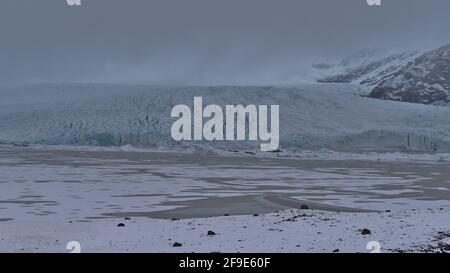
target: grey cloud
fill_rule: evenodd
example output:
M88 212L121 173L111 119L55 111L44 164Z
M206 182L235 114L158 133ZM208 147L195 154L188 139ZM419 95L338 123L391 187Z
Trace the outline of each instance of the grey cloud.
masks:
M305 68L317 59L333 60L362 47L429 47L450 42L450 18L447 13L450 8L450 0L385 0L382 7L369 7L364 0L96 0L83 0L82 7L67 7L64 0L3 0L0 4L0 82L58 81L92 81L166 83L170 84L235 83L276 83L300 79Z

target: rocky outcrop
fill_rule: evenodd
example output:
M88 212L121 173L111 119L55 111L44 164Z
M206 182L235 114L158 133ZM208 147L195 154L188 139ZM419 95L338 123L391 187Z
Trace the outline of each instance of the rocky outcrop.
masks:
M450 44L432 51L428 52L417 58L398 71L390 78L382 81L372 91L369 96L373 98L392 100L416 103L440 105L450 105Z

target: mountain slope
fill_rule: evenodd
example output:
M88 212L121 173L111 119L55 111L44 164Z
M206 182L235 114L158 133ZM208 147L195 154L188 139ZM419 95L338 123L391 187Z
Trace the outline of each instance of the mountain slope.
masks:
M416 59L395 73L390 77L379 83L374 89L369 96L373 98L384 99L426 104L442 105L446 105L450 103L450 45L448 45L426 53Z
M329 72L329 75L318 80L318 82L331 83L355 83L370 86L374 86L382 81L390 78L396 72L409 62L419 55L415 52L390 54L386 54L372 50L364 50L346 58Z

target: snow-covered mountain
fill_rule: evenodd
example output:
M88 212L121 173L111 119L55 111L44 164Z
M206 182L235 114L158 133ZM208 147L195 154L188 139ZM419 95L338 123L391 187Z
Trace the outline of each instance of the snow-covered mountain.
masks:
M196 146L238 150L251 149L259 150L259 143L251 142L175 142L170 135L170 129L174 120L170 116L173 105L180 104L192 105L194 96L202 96L204 104L217 104L223 106L229 104L244 104L269 105L276 104L280 105L280 149L317 149L326 148L334 150L374 150L396 151L400 150L441 151L450 151L450 124L448 120L450 108L379 100L356 95L359 87L353 84L329 84L304 85L296 87L221 86L211 87L167 87L102 84L51 84L31 85L4 89L0 91L0 142L7 143L25 142L34 143L86 145L119 146L129 144L142 147L174 147L191 148Z
M398 53L384 56L376 51L368 51L364 54L360 52L355 54L341 62L340 64L329 69L329 75L317 80L321 82L348 83L359 84L368 88L369 97L373 98L425 104L430 104L442 106L450 106L450 45L449 45L423 53L414 52L406 53Z
M374 86L382 81L390 78L396 72L420 54L416 52L396 53L388 53L381 51L370 49L366 49L357 52L347 57L338 64L329 69L328 75L319 79L318 82L339 83L354 83L370 86ZM314 65L314 68L319 69L318 65Z
M376 86L370 94L370 97L388 100L393 100L417 103L440 105L450 105L450 44L449 45L433 50L422 55L399 70L392 74L389 78L385 79Z

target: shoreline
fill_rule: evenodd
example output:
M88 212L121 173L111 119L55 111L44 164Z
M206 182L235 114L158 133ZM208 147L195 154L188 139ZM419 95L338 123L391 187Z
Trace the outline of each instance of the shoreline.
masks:
M151 153L174 154L212 156L253 158L262 159L299 160L322 160L339 161L343 160L350 161L358 161L395 162L450 162L450 151L447 152L439 151L434 152L416 151L362 150L356 150L340 151L327 149L311 150L304 150L293 148L282 149L278 152L262 152L252 148L238 150L223 148L212 147L208 145L191 145L187 147L182 146L150 148L142 147L135 147L130 145L118 146L97 146L75 145L31 144L13 144L0 142L0 149L23 149L33 151L56 151L71 152L126 153Z
M155 219L189 219L217 217L225 215L244 215L264 214L297 208L304 206L310 209L322 211L337 212L379 212L373 210L344 207L322 204L309 201L299 200L291 197L287 194L275 194L271 194L238 196L205 198L191 200L166 202L160 205L171 207L171 209L145 212L130 212L110 213L102 214L107 218L141 217ZM102 217L95 217L94 219L98 219Z

